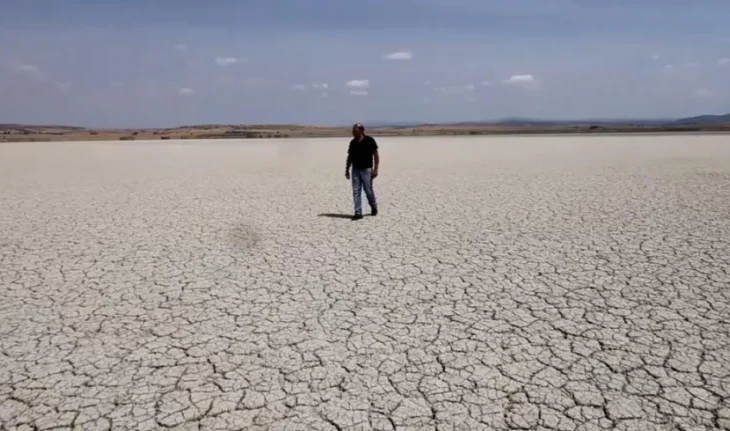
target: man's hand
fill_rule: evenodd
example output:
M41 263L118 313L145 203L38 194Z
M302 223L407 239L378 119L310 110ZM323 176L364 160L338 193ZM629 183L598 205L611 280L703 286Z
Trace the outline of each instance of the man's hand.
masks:
M378 169L374 169L372 172L372 178L375 179L378 175Z
M349 170L346 170L345 175L345 177L348 181L350 178L350 174Z

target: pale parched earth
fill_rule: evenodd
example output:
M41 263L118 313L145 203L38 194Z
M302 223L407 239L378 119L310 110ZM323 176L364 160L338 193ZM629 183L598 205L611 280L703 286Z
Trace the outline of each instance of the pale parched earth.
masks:
M0 146L0 429L233 429L322 430L356 429L467 430L730 429L730 139L726 136L671 136L443 138L381 138L382 168L376 186L382 214L356 222L320 213L351 214L351 191L344 177L345 140L10 144Z

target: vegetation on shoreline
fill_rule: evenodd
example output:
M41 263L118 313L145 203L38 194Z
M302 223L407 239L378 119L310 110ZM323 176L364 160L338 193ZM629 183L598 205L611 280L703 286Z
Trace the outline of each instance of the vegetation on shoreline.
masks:
M291 125L199 125L160 129L90 129L78 127L47 125L0 124L0 142L67 141L109 141L199 139L260 139L334 137L350 137L350 127L326 127ZM633 124L629 122L556 122L533 120L514 120L496 123L423 124L410 126L382 126L368 127L368 133L374 136L469 136L492 135L545 134L595 134L618 133L666 133L687 132L730 133L730 116L703 116L689 119L643 124Z

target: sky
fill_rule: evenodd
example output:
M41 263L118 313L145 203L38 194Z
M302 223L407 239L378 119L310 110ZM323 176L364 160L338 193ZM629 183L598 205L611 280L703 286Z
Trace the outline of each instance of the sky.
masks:
M0 123L64 124L91 127L170 127L191 124L291 124L344 125L356 122L440 122L491 120L513 116L552 119L619 118L672 118L730 111L730 0L712 0L196 0L1 0L0 27Z

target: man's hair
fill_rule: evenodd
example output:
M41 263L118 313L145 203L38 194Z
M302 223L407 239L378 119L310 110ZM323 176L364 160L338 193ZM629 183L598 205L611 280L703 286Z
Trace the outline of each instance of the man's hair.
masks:
M364 131L364 125L360 123L357 123L353 125L353 129L356 129L360 131Z

